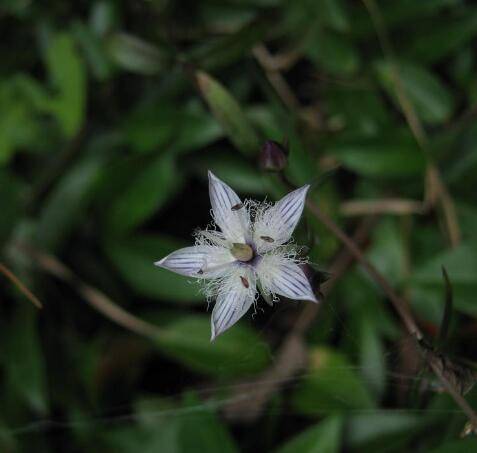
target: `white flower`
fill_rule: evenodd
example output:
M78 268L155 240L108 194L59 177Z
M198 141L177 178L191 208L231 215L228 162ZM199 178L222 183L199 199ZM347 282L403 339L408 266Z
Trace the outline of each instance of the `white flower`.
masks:
M301 216L309 186L307 185L290 193L273 205L247 200L243 203L232 189L209 171L209 190L213 218L220 231L212 228L196 232L196 246L179 249L154 264L182 275L199 279L204 283L205 293L208 299L216 298L211 321L211 341L238 321L248 310L257 298L259 290L267 302L278 299L277 295L292 299L317 301L307 278L299 266L304 260L297 257L297 249L290 244L292 234Z

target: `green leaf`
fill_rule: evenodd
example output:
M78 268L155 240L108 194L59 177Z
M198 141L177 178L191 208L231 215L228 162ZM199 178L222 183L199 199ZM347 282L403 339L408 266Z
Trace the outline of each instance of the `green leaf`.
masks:
M383 61L376 64L376 68L379 80L385 90L396 100L398 99L397 93L400 86L411 102L420 118L427 123L432 124L439 124L449 119L454 111L455 103L451 94L436 76L415 62L407 62L401 61L394 63ZM396 77L399 77L400 82L396 82Z
M0 223L0 247L7 238L14 227L21 213L22 204L21 201L21 195L24 188L18 179L3 170L0 170L0 196L2 213L2 217Z
M223 85L204 72L200 71L196 73L196 79L198 87L201 93L217 120L221 125L228 137L236 147L246 155L250 156L258 153L260 144L259 139L250 122L243 112L239 104Z
M108 232L112 234L124 234L140 224L166 204L181 186L182 178L176 167L175 163L172 156L168 154L163 154L148 164L145 169L130 181L125 182L126 188L112 204L107 213L107 224Z
M205 300L198 284L191 284L191 279L157 267L153 263L184 245L175 240L159 236L139 236L129 239L111 239L106 241L105 246L106 253L122 277L134 291L143 296L165 301L190 303L195 302L201 302Z
M129 71L145 75L154 75L164 70L169 64L169 56L161 49L149 43L144 41L137 37L126 33L117 33L110 35L106 42L106 50L112 60L120 67Z
M215 378L226 378L247 375L261 371L269 362L269 351L267 346L252 329L245 325L246 316L239 323L211 343L210 339L211 333L211 327L210 314L205 315L182 315L171 321L166 326L161 328L162 333L156 337L156 344L159 349L173 358L182 362L195 371L213 376Z
M377 442L373 445L378 446L378 451L382 450L382 445L386 445L390 442L402 442L397 444L399 451L404 451L398 447L404 445L415 432L419 429L425 421L421 415L411 413L401 412L396 413L392 411L382 410L374 413L351 415L346 426L346 442L350 448L356 448L362 451L375 451L370 449L365 448L373 442Z
M445 267L453 285L464 284L477 284L476 278L477 274L477 245L476 241L469 241L458 246L458 247L439 253L427 262L422 265L413 272L412 279L413 283L434 283L443 285L442 274L442 266Z
M308 372L303 382L293 395L293 404L298 411L307 415L318 415L355 409L364 410L373 408L375 404L370 394L357 374L355 369L345 356L340 353L330 349L320 347L311 350L309 357L310 363Z
M209 453L234 453L239 451L225 425L221 423L210 404L201 401L193 392L184 394L184 409L193 408L195 417L184 417L180 428L181 438L181 450L184 452L194 452L199 450Z
M473 39L477 34L477 10L474 8L461 8L461 13L450 16L448 14L440 20L436 19L421 31L410 43L406 50L408 57L425 64L432 64L448 56ZM429 2L418 2L424 4Z
M337 453L341 451L341 444L343 425L343 420L340 416L335 416L324 419L314 426L297 435L276 451L276 453Z
M8 387L16 394L18 399L27 404L32 410L42 413L46 412L48 405L44 363L41 349L36 316L37 312L31 305L22 303L17 310L14 318L7 326L3 325L2 334L2 349L1 354L3 363L5 367L8 380Z
M360 63L359 56L351 42L346 36L328 31L324 31L317 28L307 40L306 50L306 55L320 67L332 74L341 75L350 75L356 72L359 68Z
M350 140L335 144L328 147L327 151L341 161L344 166L363 176L387 178L414 177L413 176L419 177L424 174L426 162L424 155L419 149L414 141L409 137L399 135L392 138L388 137L382 137L357 140Z
M61 179L57 187L51 192L41 210L37 232L37 240L42 247L51 251L58 250L78 224L82 224L84 219L83 215L89 202L94 194L93 189L98 181L104 161L102 155L88 155L71 168Z
M18 76L6 81L0 80L0 166L4 165L8 163L17 150L24 148L28 149L33 148L42 132L40 127L36 122L32 110L31 101L28 95L22 88L20 81L23 76Z
M78 54L73 40L70 35L63 33L55 36L48 47L46 55L46 61L52 85L58 94L51 101L48 109L56 116L66 136L71 137L77 133L83 122L85 113L86 101L86 74L84 65Z
M436 448L429 450L429 453L468 453L475 449L476 442L475 438L470 438L466 439L452 440L444 443Z

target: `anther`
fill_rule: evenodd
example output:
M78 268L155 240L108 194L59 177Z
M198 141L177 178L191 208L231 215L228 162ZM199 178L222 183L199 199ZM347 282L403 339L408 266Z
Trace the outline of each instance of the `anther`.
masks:
M260 236L261 239L269 243L273 243L274 241L274 239L268 236Z
M231 207L231 210L234 211L240 210L244 206L243 203L239 203Z
M244 287L248 289L249 287L249 283L247 279L245 277L241 276L240 277L241 281Z
M197 274L202 275L204 273L203 269L199 269L197 272Z

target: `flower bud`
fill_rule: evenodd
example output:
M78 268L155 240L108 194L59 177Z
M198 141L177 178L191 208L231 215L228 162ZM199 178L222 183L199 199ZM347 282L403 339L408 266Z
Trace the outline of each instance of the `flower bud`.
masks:
M271 140L267 140L264 144L261 149L259 156L259 164L262 169L266 171L278 172L284 170L287 165L287 154L286 150L283 146L276 142Z

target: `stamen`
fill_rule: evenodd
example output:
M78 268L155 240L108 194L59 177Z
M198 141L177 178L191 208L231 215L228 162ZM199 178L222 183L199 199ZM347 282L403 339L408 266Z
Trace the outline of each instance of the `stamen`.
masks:
M200 269L197 273L197 274L202 275L204 273L203 269Z
M273 243L274 241L274 239L268 236L260 236L261 239L269 243Z
M240 277L241 281L244 287L248 289L250 285L249 284L248 280L245 277L241 276Z
M234 211L240 210L240 209L244 207L243 203L239 203L231 207L231 210Z

